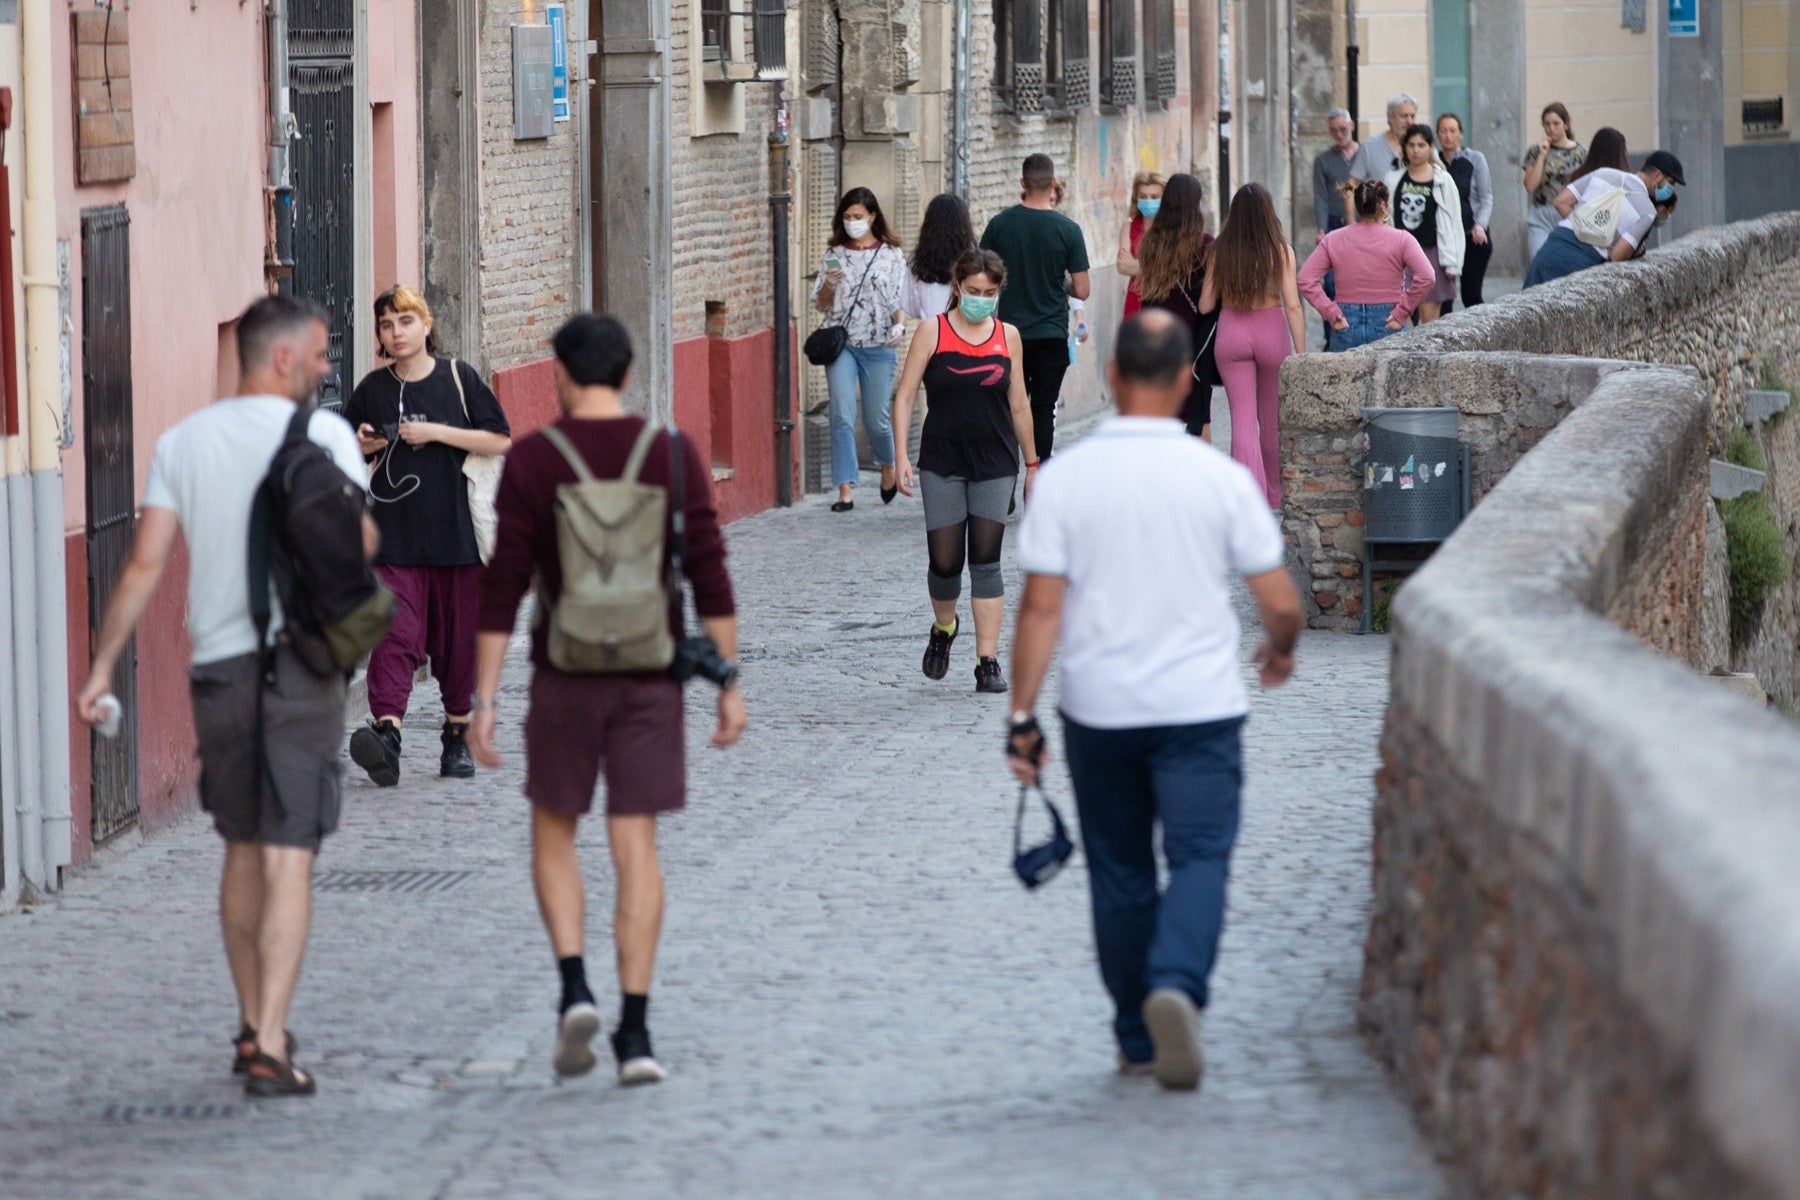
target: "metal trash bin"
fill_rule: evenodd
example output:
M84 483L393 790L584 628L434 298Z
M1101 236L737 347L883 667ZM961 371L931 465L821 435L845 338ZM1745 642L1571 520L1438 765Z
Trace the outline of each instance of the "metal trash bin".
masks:
M1469 450L1458 441L1459 410L1452 407L1364 408L1363 457L1363 512L1364 518L1362 632L1371 631L1374 570L1411 571L1423 561L1418 555L1382 559L1377 548L1382 544L1415 547L1440 543L1449 537L1470 509Z

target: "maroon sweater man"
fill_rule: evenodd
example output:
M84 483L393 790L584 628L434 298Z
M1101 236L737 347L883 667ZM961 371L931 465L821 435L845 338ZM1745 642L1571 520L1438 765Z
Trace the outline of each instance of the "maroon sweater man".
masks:
M541 621L532 632L530 701L524 724L527 798L531 801L534 885L563 982L553 1063L559 1075L580 1075L596 1065L589 1043L600 1028L598 1010L585 976L583 933L585 891L575 848L577 823L590 810L597 783L604 772L608 839L618 881L614 928L622 1013L612 1041L622 1084L654 1083L665 1075L652 1050L646 1012L663 909L663 887L655 846L656 817L685 806L682 687L666 673L574 675L549 665ZM577 480L574 469L541 433L516 442L507 461L497 497L496 548L483 578L477 636L477 679L469 744L476 762L491 768L502 763L493 743L501 672L520 601L536 576L542 597L559 595L562 579L553 514L557 487ZM619 478L645 422L621 404L633 354L624 326L609 316L582 313L565 324L553 338L561 419L556 424L598 478ZM691 441L680 438L687 545L685 568L703 629L726 659L735 659L737 636L734 599L707 469ZM725 748L740 739L748 720L736 679L719 690L713 747ZM668 488L672 478L668 436L653 442L638 479ZM670 606L671 627L680 634L679 599Z

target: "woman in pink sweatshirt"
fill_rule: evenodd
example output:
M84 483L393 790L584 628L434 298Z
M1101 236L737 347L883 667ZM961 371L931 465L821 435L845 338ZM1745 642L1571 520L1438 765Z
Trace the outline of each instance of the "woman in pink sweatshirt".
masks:
M1343 351L1373 343L1405 327L1409 317L1435 283L1436 272L1414 236L1389 224L1389 192L1382 180L1364 180L1345 189L1352 199L1357 222L1326 234L1298 273L1298 290L1322 316L1331 330L1329 352ZM1324 293L1323 281L1327 271L1335 274L1336 301Z

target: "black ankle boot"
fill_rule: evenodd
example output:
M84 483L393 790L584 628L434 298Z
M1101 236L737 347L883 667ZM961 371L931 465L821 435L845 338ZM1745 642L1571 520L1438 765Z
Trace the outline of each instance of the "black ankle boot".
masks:
M472 778L475 773L475 767L466 743L467 724L445 721L441 737L443 748L440 763L440 776L456 778Z
M350 756L355 763L364 769L379 787L392 787L398 783L402 736L398 725L372 720L353 732L349 742Z

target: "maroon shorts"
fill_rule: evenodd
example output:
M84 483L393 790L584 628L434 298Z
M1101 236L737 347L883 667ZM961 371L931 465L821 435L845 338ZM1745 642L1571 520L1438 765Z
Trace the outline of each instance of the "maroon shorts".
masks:
M607 816L648 815L681 809L685 803L685 755L682 689L669 678L602 674L570 674L540 665L534 670L524 731L527 764L525 794L538 807L565 816L583 816L591 810L596 785L604 769Z

